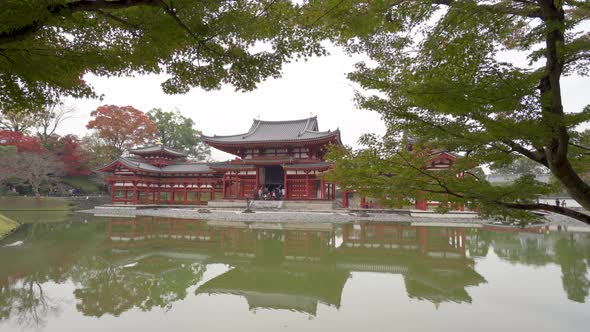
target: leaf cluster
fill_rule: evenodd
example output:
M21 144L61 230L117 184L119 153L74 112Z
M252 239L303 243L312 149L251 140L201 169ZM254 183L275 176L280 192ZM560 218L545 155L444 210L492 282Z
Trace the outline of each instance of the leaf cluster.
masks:
M208 90L220 88L224 84L232 84L237 90L249 91L267 77L279 77L282 64L294 56L306 56L325 53L311 30L301 29L297 23L301 14L297 6L286 0L206 0L202 1L182 0L4 0L0 5L0 101L0 107L15 112L57 101L60 96L97 97L97 92L82 79L84 75L90 73L100 76L114 76L151 73L166 73L169 77L161 84L166 93L186 93L192 86Z

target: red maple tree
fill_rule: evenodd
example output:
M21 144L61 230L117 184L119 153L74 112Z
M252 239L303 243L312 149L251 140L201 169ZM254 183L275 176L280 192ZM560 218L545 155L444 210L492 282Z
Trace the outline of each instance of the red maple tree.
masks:
M87 123L87 129L96 129L100 138L110 145L116 148L120 153L136 145L142 145L154 139L157 132L157 126L147 115L131 106L127 106L103 105L90 113L95 118Z
M17 131L2 130L4 131L0 131L0 146L15 146L18 152L22 152L41 153L47 151L42 145L40 140L36 137L28 136L21 132Z
M91 173L87 165L87 161L88 159L86 153L81 147L76 137L72 135L68 135L59 139L59 146L56 150L57 154L62 162L64 163L65 172L70 176L81 175L90 175Z

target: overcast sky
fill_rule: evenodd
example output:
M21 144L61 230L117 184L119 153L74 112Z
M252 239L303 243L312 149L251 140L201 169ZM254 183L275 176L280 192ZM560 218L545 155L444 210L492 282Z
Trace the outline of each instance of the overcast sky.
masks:
M360 58L351 58L338 49L332 49L330 56L312 59L285 65L282 78L266 80L253 92L235 92L232 87L227 86L218 91L203 91L197 88L184 95L167 95L163 93L159 83L165 80L164 76L153 75L119 78L101 78L88 75L83 78L94 87L97 92L104 95L104 100L67 99L65 104L76 107L76 116L63 125L61 133L72 133L82 136L87 132L85 126L90 118L89 113L100 105L109 104L123 106L130 105L142 111L146 112L153 108L161 108L167 111L177 109L185 116L190 117L195 121L197 128L207 135L226 135L247 132L253 119L258 117L263 120L285 120L303 118L317 114L320 130L340 129L344 144L356 147L358 138L365 133L384 134L385 128L377 113L356 109L353 99L355 86L347 80L345 74L353 70L353 66ZM567 112L580 112L585 105L590 104L590 79L577 77L568 77L563 80L564 107ZM226 160L234 157L212 148L212 158L218 160Z

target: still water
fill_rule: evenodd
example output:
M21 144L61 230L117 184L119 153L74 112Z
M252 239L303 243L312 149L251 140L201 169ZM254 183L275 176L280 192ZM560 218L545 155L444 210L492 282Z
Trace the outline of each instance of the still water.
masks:
M548 232L541 229L518 232L481 228L441 227L420 227L396 224L354 223L345 225L307 224L234 223L141 217L135 218L83 218L66 222L30 224L0 243L0 331L40 330L45 331L355 331L513 331L587 331L590 320L589 287L590 233Z

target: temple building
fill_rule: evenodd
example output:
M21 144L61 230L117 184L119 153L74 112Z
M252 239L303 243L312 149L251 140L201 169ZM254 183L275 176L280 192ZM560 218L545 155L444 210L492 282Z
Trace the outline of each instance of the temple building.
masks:
M324 159L329 144L342 145L339 130L331 131L319 131L317 117L287 121L266 121L255 119L247 133L225 136L202 136L203 142L213 147L236 156L234 160L224 162L202 163L190 161L184 152L158 145L135 149L98 170L110 174L105 179L111 194L111 203L124 204L182 204L199 205L214 200L243 200L257 196L259 188L280 193L282 200L322 200L327 201L336 199L336 185L323 180L320 176L331 168L331 164Z

